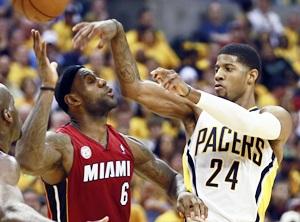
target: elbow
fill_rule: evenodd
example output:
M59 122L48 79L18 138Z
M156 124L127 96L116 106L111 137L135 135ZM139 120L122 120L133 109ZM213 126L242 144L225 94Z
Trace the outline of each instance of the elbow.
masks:
M128 98L126 99L137 100L138 98L139 93L140 95L139 91L139 87L136 83L136 85L133 85L125 87L121 87L121 92L123 97Z

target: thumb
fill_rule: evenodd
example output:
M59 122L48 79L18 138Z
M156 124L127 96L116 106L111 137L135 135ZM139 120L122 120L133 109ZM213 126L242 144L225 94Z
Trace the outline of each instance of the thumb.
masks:
M101 38L97 46L98 49L102 49L106 44L107 40L102 38Z

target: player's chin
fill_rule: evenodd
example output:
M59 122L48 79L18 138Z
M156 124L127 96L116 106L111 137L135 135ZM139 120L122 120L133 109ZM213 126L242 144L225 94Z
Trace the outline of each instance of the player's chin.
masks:
M215 88L216 95L220 97L225 98L226 96L226 90L225 92L224 88Z
M113 97L109 99L109 101L111 108L113 108L117 107L118 103L117 99L114 97Z

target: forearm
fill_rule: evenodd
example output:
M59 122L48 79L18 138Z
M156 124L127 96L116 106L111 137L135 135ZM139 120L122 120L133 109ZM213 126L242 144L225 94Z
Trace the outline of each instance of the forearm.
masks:
M197 103L197 106L208 113L217 120L229 128L242 134L255 137L259 137L263 139L274 140L278 138L280 134L281 129L281 125L279 121L273 114L266 112L260 113L254 112L250 112L241 106L237 105L237 104L219 97L200 91L198 93L201 94L200 99Z
M25 204L20 202L18 203L13 203L10 205L9 205L4 208L4 216L1 220L1 222L49 222L53 221L44 217L34 210Z
M47 219L42 216L37 212L25 204L24 205L22 194L19 189L15 186L0 182L0 205L1 207L0 220L2 222L49 222L52 220Z
M48 123L51 108L51 104L53 99L53 91L47 90L42 90L33 109L30 113L25 122L22 128L22 137L18 142L16 148L16 156L22 168L29 172L37 170L43 162L43 160L45 149L45 139Z
M114 20L117 27L117 33L115 37L111 41L111 49L115 64L116 73L121 86L122 94L130 98L134 98L137 94L138 83L140 79L138 70L136 64L135 60L130 50L126 37L126 35L121 24Z

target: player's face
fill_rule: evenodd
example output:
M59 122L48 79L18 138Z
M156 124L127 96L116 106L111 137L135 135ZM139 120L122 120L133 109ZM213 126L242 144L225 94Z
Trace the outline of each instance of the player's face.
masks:
M215 67L215 89L218 96L222 97L234 102L241 98L245 92L247 84L247 74L250 70L248 67L238 61L238 57L233 55L221 54L217 57L217 61Z
M117 103L112 90L107 84L105 80L98 77L90 70L85 68L81 68L79 72L75 78L75 82L77 90L77 92L80 96L82 100L82 103L87 111L91 114L96 115L104 115L108 113L112 109L116 107Z

